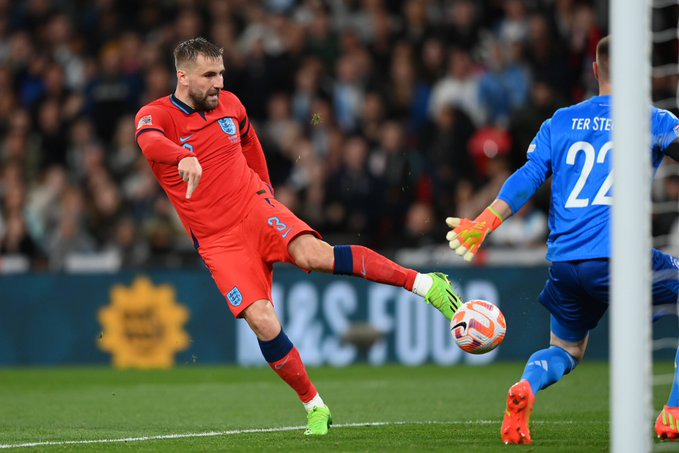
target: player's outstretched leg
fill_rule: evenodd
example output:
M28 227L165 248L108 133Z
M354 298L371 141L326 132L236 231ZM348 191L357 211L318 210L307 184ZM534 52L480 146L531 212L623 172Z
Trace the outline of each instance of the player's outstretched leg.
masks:
M354 245L341 245L333 247L334 262L333 273L343 275L351 275L361 277L368 280L402 287L423 297L425 301L439 310L450 321L462 302L460 296L456 293L446 275L441 273L421 274L414 270L405 268L368 248Z
M675 360L675 372L673 386L667 403L663 408L656 421L655 430L658 437L663 440L675 440L679 439L679 377L677 374L677 360L679 360L679 348Z
M462 304L462 298L454 291L453 287L446 274L440 273L430 273L425 275L421 274L420 275L431 278L432 283L430 288L424 295L426 302L436 308L450 321Z
M456 293L446 275L438 273L422 274L414 270L403 267L366 247L354 245L344 245L332 246L309 234L297 236L289 245L289 251L296 265L306 270L344 275L350 275L376 282L400 287L419 295L436 308L450 321L462 302L460 296Z

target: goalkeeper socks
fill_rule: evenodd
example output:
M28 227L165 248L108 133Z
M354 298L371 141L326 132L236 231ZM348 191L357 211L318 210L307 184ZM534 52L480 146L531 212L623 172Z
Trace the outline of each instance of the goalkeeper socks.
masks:
M333 273L340 275L351 275L363 278L372 281L402 287L412 292L417 272L403 267L366 247L353 245L342 245L340 246L334 246L334 258Z
M282 329L278 336L272 340L268 341L264 341L258 340L260 348L265 359L269 365L288 385L294 389L303 403L308 403L313 401L318 394L317 390L309 378L299 353Z
M672 387L667 406L672 407L679 407L679 383L678 381L679 377L677 374L677 360L679 360L679 350L678 348L677 353L675 360L675 370L674 379Z
M540 350L534 353L529 359L524 370L521 380L527 380L530 384L534 394L560 380L577 366L578 361L574 358L566 351L560 347L552 346L547 349Z

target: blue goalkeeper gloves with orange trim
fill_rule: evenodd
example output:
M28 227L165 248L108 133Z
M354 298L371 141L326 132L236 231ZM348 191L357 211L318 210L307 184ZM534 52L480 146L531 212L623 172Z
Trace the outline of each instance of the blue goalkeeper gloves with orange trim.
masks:
M452 229L446 236L451 249L455 250L456 254L463 257L467 261L471 261L475 256L479 248L489 233L495 230L502 224L503 220L501 216L491 207L487 207L476 219L472 220L466 218L448 217L446 220L447 225Z

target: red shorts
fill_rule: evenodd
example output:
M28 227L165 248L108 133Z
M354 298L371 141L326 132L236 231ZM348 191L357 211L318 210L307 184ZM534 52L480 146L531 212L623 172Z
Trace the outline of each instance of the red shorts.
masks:
M201 243L199 252L210 271L220 291L224 296L232 313L238 318L249 305L258 300L272 300L273 262L286 262L295 264L287 248L291 241L302 234L312 234L320 239L320 234L294 215L288 208L274 199L267 191L255 199L254 205L242 222L219 237L206 244Z

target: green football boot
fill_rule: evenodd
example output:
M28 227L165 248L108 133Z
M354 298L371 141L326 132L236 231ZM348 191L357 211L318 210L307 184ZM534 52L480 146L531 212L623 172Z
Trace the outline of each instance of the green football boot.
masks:
M453 290L452 285L445 274L436 272L427 274L433 278L433 285L427 293L425 297L425 301L433 306L437 309L450 321L463 302L460 296Z
M332 422L332 417L329 409L326 405L322 407L314 407L307 415L308 422L307 423L307 428L304 434L307 435L326 435Z

